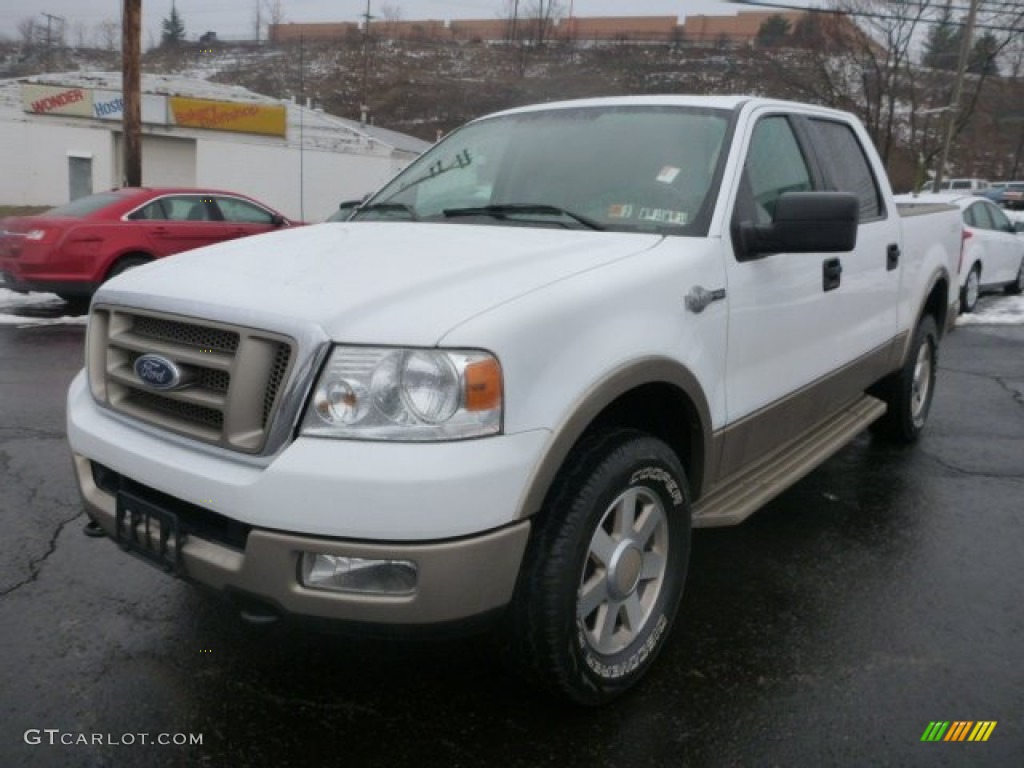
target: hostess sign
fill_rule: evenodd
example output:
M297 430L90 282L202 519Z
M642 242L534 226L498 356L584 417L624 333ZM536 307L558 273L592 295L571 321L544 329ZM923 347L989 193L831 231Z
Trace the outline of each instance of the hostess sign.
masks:
M246 102L233 102L147 94L142 94L142 122L154 125L174 125L183 127L284 137L287 133L287 114L285 106ZM30 113L93 118L108 121L122 121L124 112L123 93L116 91L22 83L23 110Z
M124 101L122 92L95 90L93 94L93 117L104 120L122 121L124 112ZM141 106L142 114L142 122L150 124L167 125L167 97L159 95L143 94Z

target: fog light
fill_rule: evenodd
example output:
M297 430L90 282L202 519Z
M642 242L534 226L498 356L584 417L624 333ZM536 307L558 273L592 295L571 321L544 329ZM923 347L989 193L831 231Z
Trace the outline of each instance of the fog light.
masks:
M301 568L301 579L304 586L313 589L332 591L392 595L409 595L416 592L418 569L414 562L402 560L378 560L307 552L302 555Z

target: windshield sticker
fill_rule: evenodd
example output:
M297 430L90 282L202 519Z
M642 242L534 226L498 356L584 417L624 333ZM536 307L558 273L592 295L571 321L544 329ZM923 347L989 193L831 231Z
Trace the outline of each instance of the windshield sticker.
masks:
M664 209L641 208L638 217L641 220L680 226L685 226L688 222L688 213L684 211L676 211Z
M634 208L633 205L627 204L613 204L608 206L607 215L608 218L623 218L625 219L632 218Z
M667 184L672 184L680 173L680 168L672 166L664 166L656 178L657 181Z

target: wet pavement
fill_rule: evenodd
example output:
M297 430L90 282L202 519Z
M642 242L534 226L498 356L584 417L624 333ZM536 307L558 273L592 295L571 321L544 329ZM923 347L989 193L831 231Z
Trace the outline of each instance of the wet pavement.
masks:
M679 623L655 669L637 691L600 711L581 710L546 700L505 672L487 638L421 643L356 641L288 625L251 628L215 600L118 551L110 541L87 539L64 437L64 391L81 362L84 327L53 305L3 309L54 324L0 324L0 583L0 766L820 766L1020 766L1024 759L1024 326L966 326L946 339L931 424L916 448L894 449L864 436L737 528L698 531ZM935 720L998 721L986 743L921 743L924 730ZM157 744L198 738L202 744Z

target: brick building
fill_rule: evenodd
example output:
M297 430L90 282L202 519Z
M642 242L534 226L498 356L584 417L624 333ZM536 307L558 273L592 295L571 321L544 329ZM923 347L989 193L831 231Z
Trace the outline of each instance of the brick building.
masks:
M718 44L749 45L754 43L763 23L772 17L779 16L790 22L793 30L806 11L741 11L734 15L713 16L703 15L685 16L682 24L676 16L573 17L560 19L551 24L547 37L553 40L587 42L628 41L645 42L681 42L700 45ZM512 19L469 19L446 21L432 20L395 21L377 20L371 23L370 30L373 35L382 39L425 41L497 42L510 40L514 36ZM332 23L291 23L270 25L270 42L297 42L300 37L308 41L344 40L362 35L362 26L354 22ZM534 36L536 21L525 16L517 20L515 38L525 40ZM840 26L853 24L844 18L839 18Z

